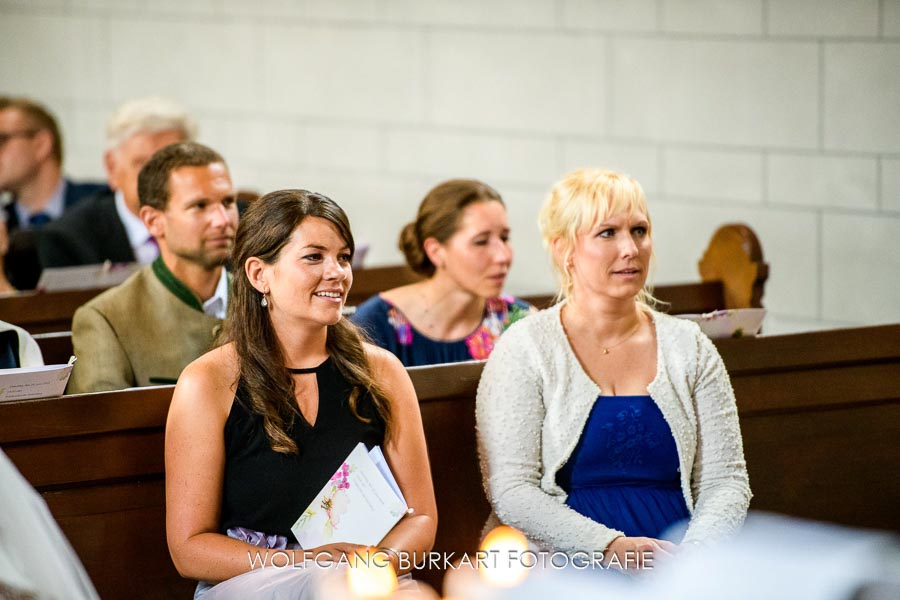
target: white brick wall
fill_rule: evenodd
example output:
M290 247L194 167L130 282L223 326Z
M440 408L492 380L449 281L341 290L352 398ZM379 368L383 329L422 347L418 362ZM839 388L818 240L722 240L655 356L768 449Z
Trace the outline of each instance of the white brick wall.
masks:
M617 43L614 50L613 131L619 136L725 145L793 147L811 147L816 145L817 110L817 49L813 43L729 41L688 41L661 39L626 39Z
M774 204L801 205L814 207L823 205L853 209L875 209L877 205L877 161L873 158L839 157L815 155L791 155L771 154L768 159L769 184L768 189L768 200Z
M255 67L263 78L262 91L265 102L262 106L277 113L352 121L365 120L372 121L421 122L424 110L422 78L423 68L423 48L418 34L409 30L340 28L332 26L292 25L266 25L262 31L260 64ZM251 40L237 45L248 51L256 44ZM244 109L251 109L254 104L247 104Z
M825 50L825 132L825 144L827 148L873 152L900 153L900 61L900 43L850 43L827 43Z
M527 182L542 186L559 174L556 143L548 139L448 132L429 132L418 130L397 130L389 134L385 156L388 172L413 174L426 174L433 177L436 181L451 178L478 178L498 186L504 183L514 183Z
M648 194L654 223L659 283L697 279L696 263L710 234L720 223L744 220L757 230L772 270L764 301L773 314L766 331L773 332L900 320L900 254L895 241L900 233L900 0L345 0L159 0L0 0L0 92L34 96L57 112L66 135L67 171L79 177L102 177L103 122L120 100L142 94L164 93L182 101L199 119L202 138L225 154L238 185L264 192L281 187L303 187L327 193L346 206L359 238L372 242L372 263L397 263L396 236L428 189L445 177L479 177L498 188L507 201L516 256L508 287L514 293L549 292L554 284L534 220L550 184L570 168L593 165L617 168L638 177Z
M886 210L900 212L900 160L895 159L891 160L885 160L882 162L881 195L881 206Z
M662 0L662 23L664 31L676 33L738 34L759 35L762 29L763 0Z
M657 27L658 12L656 0L563 0L562 7L563 26L574 29L585 29L601 31L627 31L631 32L654 31Z
M664 187L666 194L673 197L718 199L746 203L761 203L763 198L762 178L764 162L760 152L699 150L684 148L672 148L666 150L664 156Z
M897 241L900 237L900 220L880 217L825 213L824 217L822 258L823 270L823 317L827 319L838 319L853 322L859 320L861 315L871 322L900 322L900 294L897 275L900 271L900 254L897 250Z
M883 35L887 37L900 37L900 0L883 0L884 12L882 22L882 27Z
M879 25L878 10L879 0L768 0L769 14L768 12L769 32L775 35L794 36L846 36L877 37Z
M3 48L0 54L0 84L4 91L32 96L49 102L54 99L81 101L103 100L109 92L104 23L98 18L66 17L36 12L32 15L19 13L3 14L0 20L0 38Z
M489 27L512 28L520 27L537 28L549 28L555 26L556 4L555 0L530 0L524 3L520 0L454 0L449 2L445 0L384 0L386 5L386 18L393 22L416 24L445 25L456 25L468 27Z
M438 124L493 129L600 135L604 133L605 81L610 75L605 68L605 43L597 37L536 33L437 32L429 36L429 64L427 74L432 119Z
M220 110L240 111L259 102L260 84L255 44L246 45L239 41L252 39L252 25L217 22L174 21L163 17L129 19L111 19L108 24L109 42L110 79L109 86L113 100L120 102L136 96L159 94L176 97L191 107Z

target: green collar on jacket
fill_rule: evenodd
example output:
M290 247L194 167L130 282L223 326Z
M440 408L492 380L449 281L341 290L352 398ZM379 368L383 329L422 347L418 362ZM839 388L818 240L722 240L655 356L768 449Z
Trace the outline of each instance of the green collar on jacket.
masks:
M190 307L204 313L202 303L196 295L168 269L160 255L152 264L152 269L154 273L163 285L178 298ZM229 298L231 292L232 278L230 273L225 271Z
M163 285L179 299L192 308L200 312L204 312L202 304L197 296L168 269L160 255L152 264L152 269L154 273ZM231 280L230 274L226 273L227 281L230 289Z

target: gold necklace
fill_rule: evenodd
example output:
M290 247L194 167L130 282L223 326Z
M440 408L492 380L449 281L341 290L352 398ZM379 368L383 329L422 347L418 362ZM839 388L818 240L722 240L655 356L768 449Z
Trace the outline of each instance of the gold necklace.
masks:
M615 344L611 346L601 346L603 349L603 355L609 354L610 350L622 344L629 339L640 329L641 323L639 319L637 324L630 333L629 333L622 339Z

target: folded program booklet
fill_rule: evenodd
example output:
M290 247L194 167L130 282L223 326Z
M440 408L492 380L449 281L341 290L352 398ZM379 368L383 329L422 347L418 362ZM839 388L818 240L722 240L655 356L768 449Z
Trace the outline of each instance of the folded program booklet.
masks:
M62 396L73 367L71 363L66 365L53 365L36 367L4 369L0 370L0 402L55 397Z
M359 443L349 455L291 528L301 547L308 549L331 543L343 542L374 546L378 544L409 509L379 447L367 452L364 443Z

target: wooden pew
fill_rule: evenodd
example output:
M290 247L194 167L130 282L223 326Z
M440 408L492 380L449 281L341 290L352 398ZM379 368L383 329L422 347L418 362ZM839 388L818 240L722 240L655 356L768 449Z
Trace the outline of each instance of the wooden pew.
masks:
M900 461L900 376L900 324L865 328L718 341L736 393L753 496L751 508L863 527L900 530L900 480L893 476ZM86 567L102 597L156 598L189 597L194 584L178 577L167 553L164 530L163 432L172 386L0 404L0 444L28 480L40 491ZM419 397L439 511L436 552L475 550L488 509L481 483L475 443L474 402L481 363L460 364L408 369ZM425 573L423 578L437 584L441 573ZM133 586L133 574L140 573L141 585Z
M660 286L656 291L656 296L668 303L667 310L673 314L708 312L722 306L725 291L721 281L711 281L691 284ZM67 362L73 351L71 331L46 332L33 335L42 352L45 364L58 364ZM383 267L376 269L385 273L389 280L400 281L410 273L405 267ZM534 306L545 307L552 305L554 296L546 295L522 297ZM369 297L371 293L358 291L355 283L348 298L358 303ZM372 290L374 285L367 284L365 289ZM365 279L370 282L375 280Z
M768 267L763 258L760 243L751 228L740 224L730 224L719 227L699 264L702 282L657 286L654 293L657 298L669 304L661 310L672 313L701 313L723 308L760 307L765 282L768 276ZM85 290L62 292L22 292L0 298L0 319L21 326L32 334L70 330L72 317L77 308L106 289L104 287ZM404 266L387 266L357 270L354 274L354 282L348 297L347 306L356 306L377 293L420 280L421 276ZM553 294L524 296L527 301L540 308L548 307L553 301Z
M195 585L179 577L169 559L165 538L164 485L164 425L173 387L166 386L134 390L67 396L60 398L0 404L0 445L26 478L41 494L81 560L102 598L189 598Z
M71 321L76 309L108 288L91 288L91 289L57 292L26 291L0 297L0 319L17 325L34 334L67 331L71 329ZM354 272L354 283L348 297L347 306L355 306L381 291L420 280L422 278L404 266L390 266L364 269Z
M716 342L731 376L739 411L753 498L751 508L854 526L900 531L900 478L895 477L900 458L900 328L899 324L750 339L730 339Z
M372 296L384 291L421 280L422 276L414 272L405 265L397 265L359 269L354 271L354 279L346 302L347 306L357 306Z
M46 292L28 291L0 297L0 319L17 325L33 334L71 330L72 317L76 309L106 289L107 288L91 288L91 289L60 292Z

